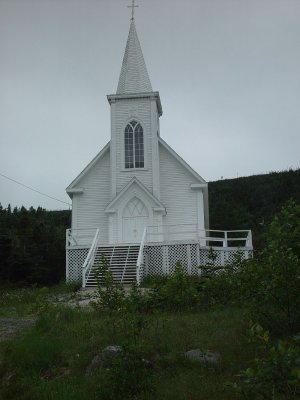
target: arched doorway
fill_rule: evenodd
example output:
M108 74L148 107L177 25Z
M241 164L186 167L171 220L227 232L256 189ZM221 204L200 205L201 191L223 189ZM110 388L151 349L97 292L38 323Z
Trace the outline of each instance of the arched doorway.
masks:
M129 201L124 209L123 214L122 220L123 228L123 243L140 243L143 233L144 229L149 223L149 215L148 210L144 203L143 203L139 198L135 197Z

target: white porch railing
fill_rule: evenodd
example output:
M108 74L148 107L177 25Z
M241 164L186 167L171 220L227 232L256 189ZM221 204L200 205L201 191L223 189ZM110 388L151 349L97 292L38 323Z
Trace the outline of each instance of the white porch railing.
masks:
M90 270L94 262L96 252L98 244L99 238L99 234L100 230L98 229L97 229L91 246L87 256L83 265L82 272L82 286L85 287L86 285L87 278Z
M228 231L216 230L205 230L205 236L199 235L199 239L202 240L208 241L210 246L214 243L220 244L224 247L247 247L252 248L252 234L251 230L232 230Z
M66 232L66 247L83 246L90 246L95 236L96 228L92 229L93 228L89 229L67 229Z
M252 235L251 230L233 230L229 231L215 230L198 229L197 225L193 224L176 224L178 225L155 226L147 226L147 236L146 241L151 243L160 242L171 242L191 240L199 242L201 246L211 246L234 247L247 247L252 248Z
M96 229L100 228L99 237L99 242L103 245L109 245L108 237L107 232L106 230L96 226L96 227L88 229L67 229L66 236L66 247L90 247L91 244L95 235Z
M178 225L154 226L147 226L145 241L149 243L164 242L177 242L191 240L199 242L201 246L243 247L252 248L252 235L251 230L230 230L232 231L198 229L197 225L193 224L176 224ZM95 235L95 229L67 229L66 238L66 247L86 246L90 246ZM102 245L109 243L103 237L98 239Z
M147 233L147 227L144 228L144 229L142 238L139 251L137 262L136 277L137 284L140 285L141 282L143 277L144 267L144 248L146 243Z

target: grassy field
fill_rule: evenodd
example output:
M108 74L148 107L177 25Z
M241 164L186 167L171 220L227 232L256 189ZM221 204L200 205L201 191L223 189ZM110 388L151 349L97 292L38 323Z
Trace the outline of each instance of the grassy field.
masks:
M221 270L211 262L207 264L198 278L186 276L180 263L176 263L174 274L164 278L150 277L145 295L136 288L127 293L114 282L106 259L101 262L101 285L94 306L82 307L88 300L81 300L73 287L62 285L52 288L0 289L0 400L124 400L128 399L145 400L241 399L248 400L300 400L300 254L299 250L300 220L300 206L290 200L266 230L266 243L263 250L247 261L238 258ZM106 346L117 345L122 349L110 364L87 374L91 362ZM221 354L221 360L216 365L195 363L186 359L185 352L192 349L210 350Z
M0 343L1 356L0 373L1 384L0 399L41 400L112 399L116 398L141 399L239 399L238 395L225 383L235 381L240 370L247 367L248 361L254 357L254 350L248 342L245 334L249 321L245 312L238 308L219 308L207 311L173 312L162 311L145 314L111 315L100 313L98 309L73 307L56 303L58 297L70 291L62 286L51 290L45 289L2 290L0 310L0 316L18 318L28 316L37 316L36 326L21 331ZM89 376L85 375L86 368L97 354L107 345L119 345L128 351L127 355L112 368L102 369ZM187 360L184 355L185 351L196 348L207 349L220 352L222 361L216 366L200 365ZM139 361L143 358L152 362L156 367L146 369ZM139 387L136 393L132 388L135 384Z

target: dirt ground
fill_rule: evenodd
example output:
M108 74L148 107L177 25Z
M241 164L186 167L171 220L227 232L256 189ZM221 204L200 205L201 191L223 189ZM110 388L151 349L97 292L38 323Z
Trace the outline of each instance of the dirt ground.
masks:
M2 341L8 339L14 334L25 328L29 327L34 326L36 322L36 318L0 318L0 341Z
M36 322L37 318L33 316L29 317L25 317L21 318L16 317L6 318L0 318L0 342L8 339L17 333L25 328L34 326ZM63 294L55 299L52 303L61 304L65 304L72 307L89 307L91 302L96 301L96 288L88 288L79 290L76 294ZM131 286L125 286L124 289L127 294L131 290ZM143 293L144 292L150 289L142 289Z

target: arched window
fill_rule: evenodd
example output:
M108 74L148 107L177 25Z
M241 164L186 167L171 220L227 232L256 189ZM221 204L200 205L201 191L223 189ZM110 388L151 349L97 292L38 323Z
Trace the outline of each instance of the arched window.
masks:
M124 138L125 142L125 168L144 168L144 151L143 128L137 121L133 120L125 127L125 134Z

